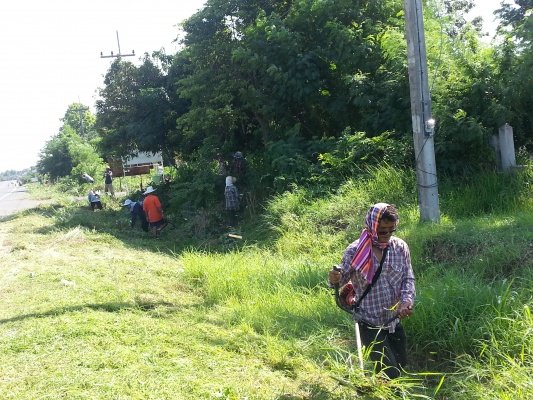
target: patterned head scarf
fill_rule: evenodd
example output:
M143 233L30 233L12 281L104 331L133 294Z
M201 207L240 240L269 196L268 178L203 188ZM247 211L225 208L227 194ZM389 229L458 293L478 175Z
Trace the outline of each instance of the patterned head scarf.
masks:
M387 247L389 243L379 243L377 230L383 213L390 204L384 203L377 203L371 207L366 216L365 221L365 228L362 230L357 247L351 262L350 272L359 271L367 281L369 283L371 283L376 270L373 260L372 244L383 249Z

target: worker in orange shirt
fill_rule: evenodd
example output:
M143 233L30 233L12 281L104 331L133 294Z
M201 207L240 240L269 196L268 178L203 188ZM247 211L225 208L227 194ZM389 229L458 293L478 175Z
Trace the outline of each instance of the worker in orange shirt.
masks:
M167 224L164 218L163 210L159 198L153 193L155 190L152 186L148 186L146 190L143 194L146 196L143 203L143 209L146 215L149 225L154 236L159 237L161 231Z

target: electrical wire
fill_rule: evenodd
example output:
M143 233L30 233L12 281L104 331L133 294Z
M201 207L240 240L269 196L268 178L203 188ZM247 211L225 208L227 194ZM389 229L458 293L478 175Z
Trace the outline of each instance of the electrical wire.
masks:
M418 153L415 158L416 171L434 177L435 181L433 184L428 185L424 185L417 183L418 187L427 189L438 188L437 174L432 172L426 171L419 166L420 162L420 157L430 137L426 136L424 141ZM428 88L429 92L429 101L431 101L431 93L433 88L435 84L437 74L439 70L442 60L444 39L443 34L443 25L440 21L440 36L439 55L435 70L434 70L432 82L431 87ZM418 20L420 17L423 21L423 14L421 15L418 14L419 9L415 7L415 18ZM426 100L422 98L423 104ZM422 40L419 36L418 41ZM440 10L437 9L438 14ZM439 21L441 20L439 17Z
M430 138L426 137L420 150L415 158L415 162L416 170L427 175L433 175L435 179L435 183L434 183L430 185L423 185L419 183L417 185L418 187L430 189L428 188L434 188L438 187L437 174L425 170L419 167L419 162L420 156L426 144Z

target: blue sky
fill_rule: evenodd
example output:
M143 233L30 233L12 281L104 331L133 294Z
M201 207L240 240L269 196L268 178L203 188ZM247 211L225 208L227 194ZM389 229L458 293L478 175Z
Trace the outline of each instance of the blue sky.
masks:
M0 172L11 169L19 170L36 164L40 150L48 139L57 133L61 124L60 120L71 103L80 102L94 109L97 88L103 86L103 77L112 59L100 59L100 52L107 54L118 51L116 34L118 30L122 53L129 53L133 49L138 56L164 47L169 54L177 51L177 45L173 41L179 34L179 29L176 25L204 5L205 0L153 0L149 2L138 0L93 0L89 1L73 0L19 0L0 2L0 52L2 59L0 66ZM492 11L498 7L500 0L476 0L480 5L473 14L479 13L488 22L492 21Z

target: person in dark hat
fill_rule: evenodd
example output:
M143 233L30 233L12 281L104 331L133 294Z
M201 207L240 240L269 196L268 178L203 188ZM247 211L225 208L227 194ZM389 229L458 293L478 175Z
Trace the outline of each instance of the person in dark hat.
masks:
M234 153L233 158L230 169L230 175L237 178L240 182L242 181L245 175L246 171L246 161L244 157L242 152L238 151Z

